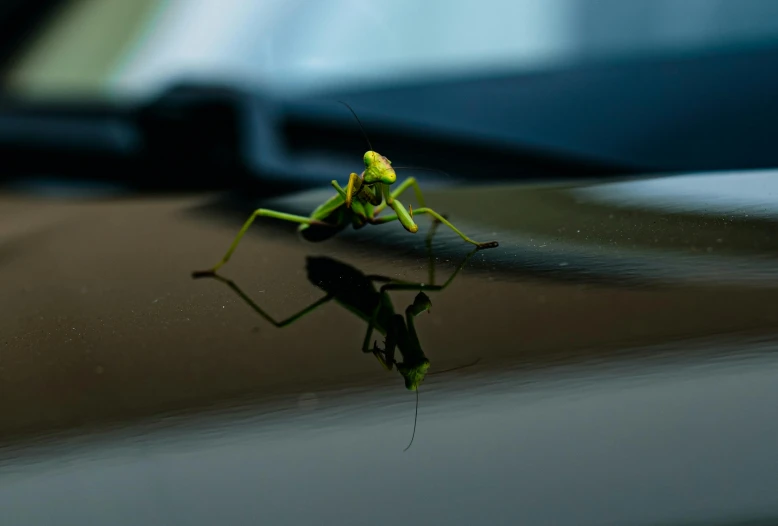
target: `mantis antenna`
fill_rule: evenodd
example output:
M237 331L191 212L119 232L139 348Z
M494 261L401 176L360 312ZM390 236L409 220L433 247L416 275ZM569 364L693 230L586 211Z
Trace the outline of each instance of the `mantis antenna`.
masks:
M432 376L430 375L440 374L457 370L473 366L477 364L480 360L480 357L473 362L472 363L459 366L441 371L433 372L434 373L429 373L425 376Z
M419 389L417 386L416 393L416 405L414 423L413 431L411 440L407 447L403 450L403 452L407 451L411 446L415 436L418 412L419 398Z
M419 389L417 386L416 393L416 404L413 430L411 439L407 447L403 451L407 451L411 446L413 442L417 425L418 410L419 402ZM459 366L441 371L436 372L427 374L427 376L449 372L461 369L475 365L480 361L480 357L471 363Z
M371 151L375 151L374 150L367 134L361 122L356 113L350 105L343 101L336 101L347 107L352 114L355 118L366 140ZM426 167L412 166L400 166L398 167L394 167L395 170L400 169L407 169L428 171L432 171L437 172L451 178L451 175L444 171L439 169Z
M347 103L342 101L337 101L342 104L348 108L355 118L366 140L371 151L374 151L366 132L360 120L355 112Z
M419 170L426 171L437 172L448 177L452 176L450 174L440 169L432 168L428 167L412 166L392 166L396 170L403 170L401 169L410 170Z

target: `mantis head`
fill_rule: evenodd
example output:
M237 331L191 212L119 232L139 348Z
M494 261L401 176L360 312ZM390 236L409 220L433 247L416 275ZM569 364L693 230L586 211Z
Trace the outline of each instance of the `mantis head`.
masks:
M425 311L429 311L431 307L431 301L429 297L423 292L419 292L415 298L413 303L407 310L407 312L415 316L420 314Z
M430 367L430 362L426 359L425 359L411 367L406 366L402 364L397 364L397 369L403 377L405 381L406 388L412 391L416 391L421 383L422 383Z
M396 175L394 170L391 165L391 161L382 155L374 151L370 150L365 153L363 158L365 166L364 177L365 184L371 184L381 183L389 185L393 184L396 180Z
M412 445L415 434L418 414L419 394L418 388L425 378L430 367L430 363L426 358L412 367L409 367L402 364L397 364L397 369L405 379L406 389L416 391L416 408L414 422L413 433L410 442L404 451L407 451ZM430 374L438 374L475 365L481 358L470 364Z

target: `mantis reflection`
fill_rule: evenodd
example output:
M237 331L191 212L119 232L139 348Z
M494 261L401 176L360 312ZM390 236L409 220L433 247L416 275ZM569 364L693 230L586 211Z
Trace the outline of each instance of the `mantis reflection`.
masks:
M425 292L442 291L448 287L475 252L477 248L467 254L449 278L441 285L435 285L435 265L431 250L431 238L438 224L434 224L427 238L429 254L429 279L427 283L411 282L393 279L382 275L367 275L352 266L328 257L308 257L306 267L309 281L326 293L323 297L286 319L278 321L270 315L238 287L234 282L215 273L201 276L215 279L227 285L254 311L277 328L288 326L332 300L368 323L361 350L367 354L372 353L386 371L396 369L403 378L405 386L408 390L416 391L416 414L418 414L418 388L427 376L474 365L477 361L467 365L429 374L430 363L423 350L415 327L415 318L431 308L431 301ZM419 291L413 302L405 309L404 316L396 312L389 291ZM376 340L370 345L375 330L384 336L384 348L379 348ZM414 431L409 448L415 435L416 423L414 418ZM397 350L401 356L401 362L397 358Z

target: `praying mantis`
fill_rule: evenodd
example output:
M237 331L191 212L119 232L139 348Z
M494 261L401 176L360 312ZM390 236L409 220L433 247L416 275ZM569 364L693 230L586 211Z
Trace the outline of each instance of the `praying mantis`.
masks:
M344 102L339 101L349 109L355 118L370 148L363 156L365 168L361 174L351 173L345 189L334 179L331 183L337 193L314 210L309 217L260 208L254 211L247 220L220 261L210 269L192 272L194 278L213 274L228 262L248 229L259 216L299 223L298 231L305 240L313 242L323 241L343 231L350 223L356 230L368 225L377 225L398 221L409 233L417 233L418 226L413 219L414 215L426 214L450 228L464 240L474 245L476 250L498 247L498 241L478 242L467 236L436 211L426 206L420 186L414 177L408 177L392 191L391 186L396 182L397 176L390 160L374 150L358 117L352 108ZM412 187L421 206L415 210L410 205L407 210L398 198L403 192ZM387 207L393 210L395 214L379 216Z
M323 305L333 301L356 315L368 324L361 351L367 354L372 353L386 371L396 369L403 379L406 389L416 392L416 413L411 441L405 450L409 449L415 436L418 411L418 389L426 376L450 371L474 365L478 360L470 364L429 374L430 362L423 351L415 326L415 318L431 308L431 300L424 291L442 291L448 287L478 248L468 253L449 278L441 285L435 285L434 264L431 249L431 239L437 225L437 220L433 225L427 238L427 245L430 252L429 283L417 283L398 280L379 275L367 275L352 266L327 257L308 257L306 266L309 281L326 293L323 297L286 319L278 321L267 313L232 281L215 273L203 274L197 277L211 277L230 287L251 309L277 328L282 328L290 325ZM415 290L419 291L412 304L405 309L404 315L396 313L389 291L408 291ZM385 336L384 349L379 348L376 341L370 346L374 330ZM396 350L401 354L401 362L396 358ZM383 283L377 290L376 283Z

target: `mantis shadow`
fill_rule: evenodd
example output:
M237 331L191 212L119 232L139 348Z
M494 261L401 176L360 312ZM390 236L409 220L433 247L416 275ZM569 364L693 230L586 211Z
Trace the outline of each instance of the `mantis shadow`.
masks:
M366 274L350 265L328 257L307 257L306 267L308 280L325 293L323 297L289 317L280 321L271 316L246 294L233 281L215 273L197 276L198 279L207 278L214 279L228 286L254 311L277 328L282 328L290 325L324 305L332 302L346 309L367 323L367 327L361 350L364 354L372 354L386 371L396 370L403 379L406 389L416 392L416 417L418 413L418 389L426 377L475 365L480 359L469 364L442 371L429 372L431 364L424 352L416 330L415 318L421 314L430 311L431 301L426 292L442 291L448 287L478 249L469 252L446 281L439 285L435 285L435 266L431 248L431 240L435 230L434 226L427 238L429 254L429 278L427 283L403 281L380 275ZM418 291L412 303L405 308L404 315L397 312L390 295L390 291ZM375 331L384 337L382 349L372 337ZM416 427L415 417L413 435L407 449L412 445Z

